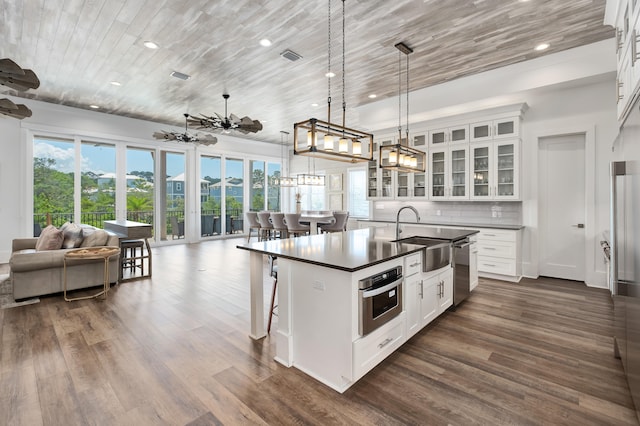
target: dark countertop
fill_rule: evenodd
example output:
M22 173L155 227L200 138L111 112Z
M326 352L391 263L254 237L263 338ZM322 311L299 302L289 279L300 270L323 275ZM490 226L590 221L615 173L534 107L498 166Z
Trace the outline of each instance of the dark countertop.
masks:
M444 222L440 223L432 222L421 222L417 223L413 222L405 222L401 221L400 223L403 224L433 226L446 226L468 228L480 228L493 229L516 230L520 230L526 227L522 225L494 224L465 223L455 222L449 222L451 223ZM395 221L389 220L361 219L358 219L358 222L374 222L395 224Z
M395 238L395 229L387 228L366 228L347 232L332 233L268 241L238 245L237 248L262 253L341 270L352 272L424 249L424 245L393 242ZM448 232L424 232L430 228L422 228L419 232L407 231L402 234L401 239L416 235L432 238L442 241L453 241L478 232L474 230L440 230Z

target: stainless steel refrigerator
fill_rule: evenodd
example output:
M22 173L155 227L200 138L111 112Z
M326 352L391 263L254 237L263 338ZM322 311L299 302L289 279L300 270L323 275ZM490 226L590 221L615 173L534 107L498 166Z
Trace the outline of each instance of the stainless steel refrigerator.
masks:
M620 135L614 146L614 158L619 161L611 162L610 219L611 223L609 232L611 249L610 274L610 285L614 301L615 321L615 353L621 358L638 417L640 420L640 112L636 103L633 111L625 123Z

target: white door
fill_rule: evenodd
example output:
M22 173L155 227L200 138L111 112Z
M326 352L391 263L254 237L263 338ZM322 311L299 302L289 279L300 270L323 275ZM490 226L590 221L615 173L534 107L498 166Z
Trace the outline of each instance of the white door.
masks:
M539 145L539 205L540 231L539 274L544 276L581 281L585 279L585 140L584 133L541 138Z

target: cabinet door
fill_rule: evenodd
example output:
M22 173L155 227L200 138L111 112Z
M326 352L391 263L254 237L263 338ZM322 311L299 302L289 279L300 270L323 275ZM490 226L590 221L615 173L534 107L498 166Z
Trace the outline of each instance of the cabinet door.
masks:
M404 199L408 198L412 196L412 190L410 181L411 173L407 172L398 171L396 174L396 199Z
M477 243L473 243L470 245L469 260L470 282L470 291L476 288L479 282L478 271L478 248Z
M441 149L439 150L430 150L429 155L429 161L431 173L429 185L430 191L430 199L443 199L447 196L445 191L447 182L446 179L446 157L447 149Z
M468 188L468 147L464 146L461 146L457 148L451 148L449 152L448 183L449 181L448 192L448 198L453 199L469 199Z
M517 137L519 134L519 125L520 121L518 117L511 117L493 121L493 139L510 138Z
M493 159L495 169L493 187L493 199L518 199L519 195L519 141L497 142L494 145L494 152Z
M457 126L449 128L450 142L453 143L465 143L469 142L469 125L460 125L462 126Z
M438 314L443 312L450 307L453 303L453 273L452 269L447 270L449 271L439 274L438 279L439 288L438 299Z
M470 139L472 142L492 140L492 129L493 121L485 121L481 122L474 123L470 125Z
M410 337L421 329L421 311L422 292L423 290L421 276L419 273L406 279L405 282L404 302L407 321L407 337Z
M369 161L367 168L368 179L367 198L370 199L377 199L379 196L379 191L378 166L377 161Z
M470 197L473 199L490 199L492 195L490 190L491 180L491 175L490 168L491 164L492 144L472 144L470 149L471 179L471 190Z
M421 328L425 326L438 316L439 297L438 297L440 286L440 274L421 280L422 291L421 304L420 310L421 310Z
M448 130L446 127L441 129L436 129L428 131L429 141L429 145L433 147L441 147L446 145L447 141Z
M379 169L380 173L380 189L379 199L394 199L394 187L395 175L394 171L385 169Z

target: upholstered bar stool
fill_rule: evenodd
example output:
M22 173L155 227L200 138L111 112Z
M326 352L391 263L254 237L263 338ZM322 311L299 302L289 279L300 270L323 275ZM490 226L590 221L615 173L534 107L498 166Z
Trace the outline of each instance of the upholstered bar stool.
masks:
M279 213L271 213L270 216L274 231L274 236L281 238L288 238L288 230L287 226L284 222L284 213Z
M246 212L246 215L249 226L249 230L247 240L247 242L249 242L251 237L251 233L252 229L257 231L258 241L260 241L261 240L260 235L261 230L261 226L258 220L257 212Z
M289 234L294 236L305 235L310 233L310 225L304 225L300 223L300 214L294 213L284 213L284 223L286 224L287 228Z
M337 211L333 213L334 217L334 222L330 224L319 225L321 232L339 232L346 231L346 228L349 215L349 212L345 211Z
M271 239L272 232L274 228L270 220L271 213L267 211L262 211L257 213L258 222L260 223L260 233L261 239Z

